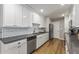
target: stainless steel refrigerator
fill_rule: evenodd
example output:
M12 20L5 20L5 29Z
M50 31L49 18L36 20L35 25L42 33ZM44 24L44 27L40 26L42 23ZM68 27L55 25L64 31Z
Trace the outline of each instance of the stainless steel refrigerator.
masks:
M53 24L49 24L49 39L53 39Z

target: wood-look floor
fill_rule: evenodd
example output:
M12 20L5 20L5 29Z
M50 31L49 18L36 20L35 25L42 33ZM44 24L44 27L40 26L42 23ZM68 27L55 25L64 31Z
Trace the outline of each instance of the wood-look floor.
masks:
M65 53L64 40L55 39L51 40L46 43L41 47L35 51L34 50L33 54L65 54Z

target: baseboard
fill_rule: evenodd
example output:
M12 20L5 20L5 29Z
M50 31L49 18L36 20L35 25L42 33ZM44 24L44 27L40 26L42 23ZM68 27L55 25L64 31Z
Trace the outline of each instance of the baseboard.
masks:
M59 38L52 38L55 39L63 40L65 39Z

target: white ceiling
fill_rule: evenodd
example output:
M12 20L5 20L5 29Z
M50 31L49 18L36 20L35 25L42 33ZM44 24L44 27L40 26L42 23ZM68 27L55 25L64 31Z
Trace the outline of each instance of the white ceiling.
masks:
M44 15L45 16L49 16L47 17L54 18L62 16L60 15L62 14L69 10L71 10L69 9L73 6L71 5L66 5L68 4L61 6L63 5L57 4L29 4L29 6L33 8L35 11ZM42 14L40 11L40 9L44 9L44 12Z

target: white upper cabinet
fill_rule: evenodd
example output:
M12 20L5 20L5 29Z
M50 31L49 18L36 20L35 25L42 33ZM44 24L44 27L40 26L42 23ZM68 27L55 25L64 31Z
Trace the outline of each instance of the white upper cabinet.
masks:
M24 27L32 27L32 12L28 9L25 7L21 5L12 4L8 5L10 4L4 4L3 9L3 26L11 26Z
M3 20L2 21L3 18L3 13L2 15L3 11L3 8L1 3L0 6L0 27L2 27L3 23L2 24Z
M75 12L76 10L75 16L75 21L76 19L75 23L77 27L78 26L79 28L79 5L76 5L76 9Z
M3 26L13 26L15 23L15 5L11 4L13 5L5 4L3 6Z
M40 27L45 27L46 23L45 18L41 16L40 19Z
M25 7L23 7L23 14L22 19L23 17L22 23L23 21L23 26L28 27L32 27L32 12L28 9Z
M15 8L15 25L18 26L22 26L22 8L24 8L20 5L16 5Z
M40 27L45 27L45 22L46 24L44 17L45 16L42 16L36 13L33 13L33 23L41 24L40 25Z
M3 26L22 26L22 6L20 5L12 4L8 5L10 4L5 4L3 7Z
M78 5L74 5L73 11L73 15L72 18L73 16L72 21L72 25L76 27L79 27L79 5L77 4Z
M36 13L34 13L32 14L33 18L32 22L35 23L40 24L40 16Z
M25 5L21 5L17 4L19 5L15 4L4 4L3 7L3 26L11 26L24 27L32 27L32 23L35 23L40 24L40 27L44 27L45 26L45 22L44 17L39 15L40 14L35 13L30 9L29 8L24 6Z

